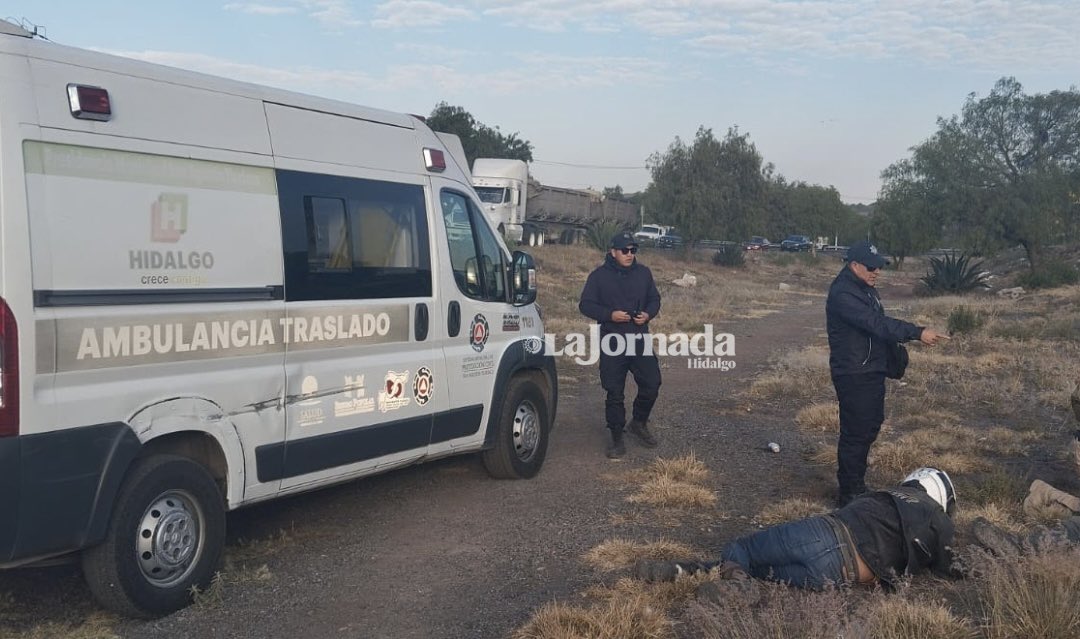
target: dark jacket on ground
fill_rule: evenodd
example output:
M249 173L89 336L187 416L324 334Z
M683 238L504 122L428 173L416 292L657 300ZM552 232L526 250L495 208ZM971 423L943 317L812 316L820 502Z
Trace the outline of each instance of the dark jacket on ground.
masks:
M632 314L636 311L646 311L650 319L655 318L660 309L660 296L650 269L634 261L628 268L621 267L609 253L602 264L589 275L581 295L579 310L586 316L600 323L602 336L611 333L648 333L648 323L639 326L633 322L619 323L611 321L613 311L621 310Z
M886 316L876 289L866 284L855 275L846 262L843 268L830 287L826 305L827 330L830 349L830 371L833 376L867 373L886 373L886 342L903 342L919 339L923 328L911 323Z
M952 552L954 529L952 521L939 504L920 487L901 486L862 495L835 513L836 517L847 525L859 548L874 539L892 539L892 543L899 543L900 547L873 549L869 553L860 548L860 554L874 557L863 557L880 580L891 586L900 575L891 566L875 565L875 559L886 559L886 563L894 563L890 559L897 558L902 574L916 574L928 569L939 576L951 576ZM899 540L866 528L869 521L871 526L882 525L872 521L881 517L867 518L862 511L873 509L886 494L895 508L894 520L885 523L890 529L899 529Z

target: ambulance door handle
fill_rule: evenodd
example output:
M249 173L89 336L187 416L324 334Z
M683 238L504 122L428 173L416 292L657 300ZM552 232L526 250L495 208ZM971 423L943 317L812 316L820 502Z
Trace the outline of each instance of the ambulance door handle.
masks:
M455 337L459 334L461 325L461 315L460 306L457 301L452 301L449 303L448 314L448 337Z
M423 303L417 303L416 308L415 315L414 334L416 341L421 342L426 340L428 334L429 324L429 314L427 305Z

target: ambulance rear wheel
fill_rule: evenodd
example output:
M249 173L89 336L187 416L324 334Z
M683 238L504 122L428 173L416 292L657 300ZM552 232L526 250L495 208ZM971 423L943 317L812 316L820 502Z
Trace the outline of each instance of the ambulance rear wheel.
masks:
M482 454L484 465L493 477L503 479L525 479L533 477L538 473L545 459L551 422L544 394L535 381L521 376L511 379L504 395L504 400L500 411L494 446Z
M129 471L116 500L105 540L100 544L84 551L82 557L84 575L95 598L106 608L131 617L152 618L170 613L191 604L193 586L203 591L208 587L219 562L225 539L225 508L222 496L213 478L204 467L185 457L163 454L139 459Z

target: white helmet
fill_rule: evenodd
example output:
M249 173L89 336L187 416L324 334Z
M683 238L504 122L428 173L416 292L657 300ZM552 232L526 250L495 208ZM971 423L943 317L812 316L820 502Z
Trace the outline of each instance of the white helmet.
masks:
M901 486L921 486L929 496L942 506L946 513L952 514L956 501L954 485L945 471L929 467L923 467L912 472L901 482Z

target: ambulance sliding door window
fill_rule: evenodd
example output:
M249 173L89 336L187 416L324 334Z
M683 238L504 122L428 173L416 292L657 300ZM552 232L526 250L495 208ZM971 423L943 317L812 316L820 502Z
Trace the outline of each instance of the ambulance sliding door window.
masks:
M485 222L481 211L463 194L443 190L441 194L441 206L449 243L451 262L455 280L462 293L474 299L503 302L507 300L506 273L507 258L499 246L493 233Z
M282 218L285 270L285 301L427 297L432 296L432 279L425 199L422 186L288 171L278 171L279 202Z

